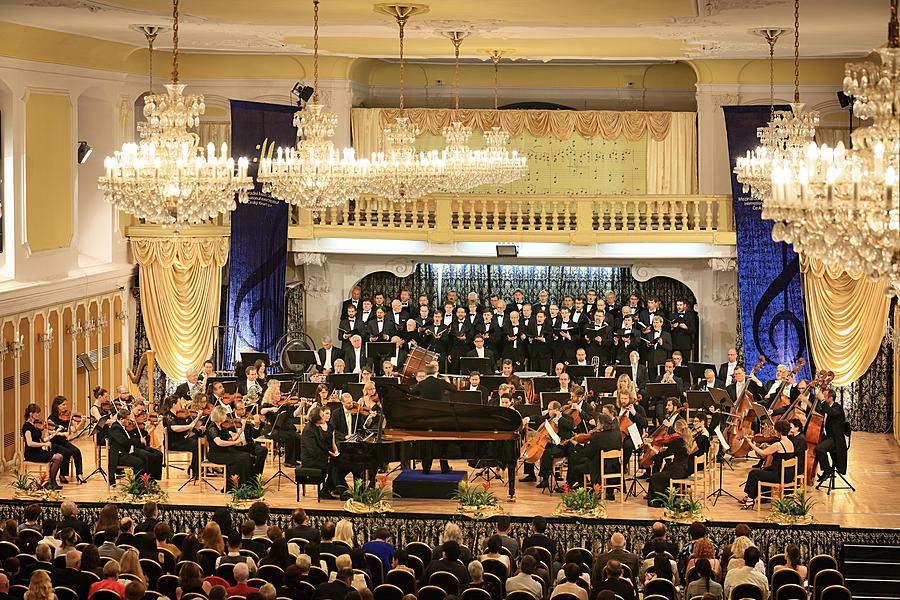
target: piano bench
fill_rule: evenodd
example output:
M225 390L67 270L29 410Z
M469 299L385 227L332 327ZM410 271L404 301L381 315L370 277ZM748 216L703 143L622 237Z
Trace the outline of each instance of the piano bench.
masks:
M305 489L306 485L314 485L316 489L316 496L317 502L321 501L319 495L324 479L323 473L321 469L313 468L306 468L299 466L295 468L296 494L296 499L299 503L302 488L303 496L305 496Z

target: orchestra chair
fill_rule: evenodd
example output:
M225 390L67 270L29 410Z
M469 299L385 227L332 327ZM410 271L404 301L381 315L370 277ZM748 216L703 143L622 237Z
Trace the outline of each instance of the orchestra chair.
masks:
M25 442L23 437L21 446L18 449L18 462L21 474L26 475L32 473L38 476L43 472L48 472L49 468L49 463L26 461L24 457L24 450Z
M690 494L693 498L693 494L699 489L702 490L702 500L705 507L708 490L708 479L707 471L708 459L706 455L694 457L694 472L690 477L681 479L672 479L670 485L675 487L680 495L684 496Z
M801 586L794 584L787 584L782 586L778 589L777 594L773 596L773 600L807 600L808 597L805 589Z
M315 468L304 468L302 465L295 468L296 499L299 503L302 487L302 494L305 498L307 485L314 485L316 489L316 495L317 503L321 501L319 494L324 481L323 470Z
M567 469L567 458L563 456L564 457L555 457L552 462L551 471L549 478L548 487L541 490L542 495L546 491L552 496L554 492L559 486L560 482L564 482L566 478L563 473L564 469Z
M623 450L619 450L601 451L600 458L600 465L599 477L600 493L604 494L608 490L619 490L619 501L624 504L625 500L625 483L623 457ZM619 468L618 472L613 472L607 473L605 470L607 460L614 460L618 462ZM588 475L585 473L584 484L585 488L589 487ZM618 483L608 483L609 480L618 480Z
M797 493L797 469L798 459L795 457L781 462L780 481L775 483L765 482L760 481L756 508L757 512L761 512L761 505L765 493L768 492L769 501L772 502L777 498L783 497L789 489L791 494ZM786 476L789 471L793 471L793 478Z
M169 431L167 427L163 427L162 448L166 471L166 477L170 479L170 467L185 472L189 469L192 459L192 452L183 450L169 450ZM173 460L173 456L179 457L177 461ZM184 456L188 457L186 461L182 460ZM196 479L194 483L196 484Z
M275 463L275 443L272 438L268 438L264 436L261 436L254 439L254 442L258 444L267 448L267 459L273 466Z
M223 464L219 464L213 463L207 460L206 451L207 449L205 437L198 437L199 468L199 478L201 483L201 487L205 492L204 483L216 491L226 493L227 483L227 466ZM209 479L215 480L218 476L219 469L221 471L221 475L223 486L220 491Z

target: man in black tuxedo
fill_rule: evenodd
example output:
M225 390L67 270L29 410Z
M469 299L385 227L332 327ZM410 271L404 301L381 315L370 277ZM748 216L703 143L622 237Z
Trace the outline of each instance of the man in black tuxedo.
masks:
M326 370L333 371L333 363L340 355L339 351L333 346L331 338L328 336L324 336L322 340L322 347L317 350L318 362L317 368L319 372L323 372Z
M651 331L642 334L643 346L645 349L644 353L651 372L657 372L657 366L663 364L666 359L670 357L673 349L671 334L663 330L663 318L660 316L656 316L651 323Z
M417 396L427 400L439 401L446 400L449 392L457 390L454 385L444 380L437 377L437 369L432 365L426 365L424 369L426 374L426 378L412 387L409 392L413 396ZM434 448L432 443L426 441L423 445L422 470L424 474L429 474L431 470ZM440 459L441 472L445 474L451 470L447 459Z
M134 452L134 442L128 430L136 426L128 410L120 410L117 416L117 420L110 424L108 434L108 477L110 485L115 484L116 470L118 466L132 467L135 474L140 474L148 471L145 457Z
M727 362L721 363L718 370L718 379L723 382L726 387L731 384L733 380L733 374L735 369L738 365L738 354L736 348L730 348L727 353Z
M258 371L253 365L246 367L245 372L246 378L237 383L237 393L242 396L250 396L256 398L257 400L261 400L265 391L258 381Z
M348 317L348 308L352 306L355 310L359 311L361 300L361 287L357 285L352 288L350 298L342 302L340 318L344 319Z
M360 419L358 414L353 413L354 403L353 398L350 393L344 392L341 397L341 407L335 410L332 414L329 422L334 431L336 441L342 441L355 433L359 429Z
M198 381L199 373L197 369L189 369L186 374L186 381L178 385L175 390L174 394L180 398L190 402L193 401L193 396L197 393L204 392L202 384Z
M675 384L677 389L675 395L680 401L684 388L683 380L674 374L675 364L673 359L669 358L665 360L664 366L665 370L658 380L657 383L664 383ZM665 416L666 412L666 407L667 397L661 397L656 399L656 414L657 422L661 422Z
M363 326L367 327L368 323L376 318L376 316L372 301L368 297L362 300L362 309L357 311L357 316L360 320Z
M481 395L481 404L486 404L489 394L487 388L481 384L481 373L477 371L472 371L469 376L469 385L462 389L465 391L478 391Z
M759 381L753 373L748 374L743 366L738 365L733 372L733 382L725 387L733 406L737 405L739 401L746 393L750 393L753 402L758 404L763 389ZM727 410L725 407L719 406L709 408L711 414L709 426L709 430L712 432L718 427L724 432L727 417L722 412Z
M567 452L567 445L562 444L574 435L574 422L572 417L562 413L560 402L551 400L546 411L533 423L533 427L538 431L547 423L549 432L549 423L555 422L557 426L557 431L551 434L551 440L547 445L541 458L539 473L540 481L536 487L540 488L549 488L549 479L554 458L566 456Z
M535 315L531 327L526 330L529 344L529 356L530 364L529 368L534 371L540 371L546 373L550 372L552 358L549 341L552 340L553 332L551 328L546 324L546 314L542 311L538 311Z
M512 297L512 301L504 307L507 314L513 311L519 312L521 314L525 305L524 292L521 288L516 288L513 292Z
M498 343L502 341L502 332L501 327L495 325L494 318L495 314L489 309L485 309L482 313L480 321L476 321L474 328L475 335L481 335L486 348L490 350L492 356L495 357L499 356L498 347Z
M676 302L676 312L672 317L670 325L671 329L673 350L680 350L688 362L693 359L694 340L697 334L698 328L698 317L696 312L688 307L685 299L678 299Z
M472 327L466 315L466 309L462 307L456 307L455 316L450 325L448 349L448 371L452 374L459 374L459 358L466 355L470 347L470 342L472 338Z
M815 454L819 465L823 470L817 481L821 482L830 476L833 468L842 474L846 474L848 449L847 444L847 436L849 429L842 404L836 402L836 394L832 388L816 390L818 401L816 412L825 415L824 430L825 437L816 447Z
M384 308L377 308L375 311L375 319L367 323L367 342L380 342L389 341L396 330L392 320L387 318Z
M365 331L365 323L359 316L355 307L349 306L347 317L342 318L339 324L338 334L338 338L341 342L341 349L345 350L350 347L350 338L354 335L363 335Z
M704 372L704 378L698 382L698 391L707 391L710 389L725 389L723 382L716 378L716 372L711 368L707 368Z
M653 296L647 299L647 307L640 311L638 317L641 323L645 325L643 333L649 333L652 327L653 320L658 316L662 318L664 326L667 316L665 310L663 309L661 300L657 296Z
M355 335L350 338L351 347L344 352L345 372L352 373L350 372L359 373L368 363L368 358L366 354L365 349L362 344L362 339L359 335Z
M394 351L389 355L383 357L385 361L389 362L393 366L393 370L402 370L408 356L408 352L406 349L406 342L402 336L394 335L391 339L391 341L394 345ZM382 369L382 375L385 375Z
M606 414L600 414L597 418L599 431L593 430L589 441L585 444L572 444L568 461L567 483L571 486L583 485L585 473L589 475L591 484L599 483L600 461L601 452L622 449L622 440L620 432L612 418ZM618 459L608 459L603 467L606 475L619 472ZM607 489L606 494L607 500L614 500L614 490ZM617 483L611 479L603 483L611 484Z
M442 363L444 362L447 354L449 331L449 326L444 324L444 314L440 311L435 311L432 316L432 323L425 327L422 336L424 347L431 351L436 352L440 355Z
M307 542L319 544L320 538L320 533L318 529L309 525L308 518L303 508L298 508L293 511L291 519L291 524L285 533L285 538L289 540L296 538L301 538L307 540Z
M535 314L538 312L542 312L549 316L550 308L551 304L549 296L549 292L546 290L541 290L539 293L538 300L534 302L532 307Z
M487 347L485 341L481 333L476 333L473 339L474 348L465 354L466 357L481 358L489 359L492 371L495 367L496 358L491 348Z
M527 337L525 329L520 320L519 312L513 311L509 316L503 328L504 343L501 358L512 361L513 371L520 370L524 367L526 356L526 349ZM550 335L548 332L548 339Z
M767 381L763 386L762 396L759 403L766 407L771 407L778 398L783 395L788 396L791 401L795 400L799 393L794 382L792 373L785 364L779 364L776 369L776 373L775 378Z
M78 550L70 549L65 553L66 569L55 569L52 573L51 577L52 583L55 587L66 587L75 591L79 598L87 598L90 586L92 582L97 581L90 574L80 571L81 554Z
M406 328L406 321L411 318L408 310L403 307L400 299L396 299L391 302L391 312L387 315L393 326L396 331L404 331Z

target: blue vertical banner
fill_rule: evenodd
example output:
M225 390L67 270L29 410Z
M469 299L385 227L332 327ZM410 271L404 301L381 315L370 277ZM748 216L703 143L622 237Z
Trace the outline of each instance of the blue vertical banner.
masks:
M235 348L229 335L225 338L225 356L239 360L241 351L267 352L273 360L275 347L283 332L288 217L288 205L261 191L261 186L257 181L247 203L239 203L231 218L231 233L229 263L229 288L227 304L227 324L236 327ZM274 148L292 146L296 139L296 130L293 125L294 106L231 100L231 143L233 155L250 157L250 175L256 180L260 157L271 156Z
M745 365L749 368L755 364L759 356L764 356L768 361L758 376L763 381L774 376L775 364L785 364L792 368L801 357L809 362L804 307L798 256L789 244L773 242L771 235L773 222L761 217L762 204L746 193L734 173L736 161L758 145L757 128L765 126L770 119L770 106L724 106L730 162L734 220L736 225L738 280ZM808 364L797 376L808 378L810 370ZM776 106L776 110L788 110L788 107Z

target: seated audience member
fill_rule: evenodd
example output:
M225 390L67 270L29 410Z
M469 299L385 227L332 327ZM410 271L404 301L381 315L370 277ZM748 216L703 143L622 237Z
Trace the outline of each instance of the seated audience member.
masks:
M82 548L81 555L81 561L80 570L83 571L92 573L98 576L102 577L102 567L98 547L90 543L88 546Z
M525 591L530 593L536 598L543 598L543 589L540 583L531 577L536 573L537 561L532 555L524 555L520 561L519 566L519 572L515 576L507 578L506 583L506 594L516 591Z
M336 524L332 521L326 521L323 525L321 531L321 541L319 545L319 551L323 553L329 553L336 556L349 553L349 548L347 545L340 543L335 540L336 530Z
M670 566L669 571L665 571L663 567L658 567L667 573L669 572L673 573L675 578L673 581L677 581L677 564L675 560L666 555L666 551L667 546L664 540L660 539L656 539L652 550L653 556L643 560L638 576L638 580L642 585L651 578L647 576L648 571L657 574L657 557L663 557L658 561L661 566L664 560L669 562ZM671 578L667 576L663 578Z
M758 549L754 546L750 546L744 551L743 558L744 565L728 569L724 584L724 596L726 600L731 600L734 588L743 583L749 583L761 588L763 600L767 599L769 591L768 580L765 574L760 572L753 566L747 565L756 565L760 560L760 554Z
M439 556L441 551L441 545L448 541L453 541L457 543L460 549L460 559L465 565L474 560L474 556L471 550L462 543L462 531L456 523L448 522L445 526L441 538L441 543L437 547L433 548L433 556Z
M69 500L64 500L60 506L60 513L62 518L57 526L60 531L68 527L73 528L80 538L80 542L89 543L92 541L90 526L84 521L78 518L78 508L76 502Z
M438 571L446 571L455 575L462 586L468 584L468 570L460 561L460 547L458 543L454 541L448 541L443 543L441 547L440 558L434 559L427 565L420 581L420 586L427 585L429 579L432 574Z
M179 583L176 589L176 595L179 599L187 593L194 593L206 596L213 586L210 583L203 580L203 574L199 565L193 562L186 562L181 567L179 575Z
M702 522L696 521L689 526L688 531L690 541L682 547L676 559L679 569L679 573L683 575L686 569L686 565L694 553L694 545L698 539L708 539L713 545L716 556L718 553L718 547L714 541L708 538L706 525Z
M342 568L336 574L334 581L319 584L314 595L316 600L345 600L351 592L355 592L352 582L354 578L354 574L351 568Z
M502 545L501 540L499 535L494 535L488 538L485 552L481 557L482 561L489 559L498 560L506 566L507 572L509 575L511 569L510 558L506 555L501 553Z
M173 535L170 526L165 522L158 522L152 530L152 532L155 538L157 548L166 550L172 553L177 561L178 561L181 555L180 549L169 541Z
M249 550L255 554L257 558L263 557L267 552L267 547L263 542L253 539L254 535L255 525L252 520L248 519L242 522L240 530L241 532L241 548L244 549Z
M686 573L692 568L698 559L706 559L710 564L713 574L713 578L717 580L722 580L720 562L715 557L714 548L710 540L704 538L696 541L694 545L694 552L693 556L688 562L686 569Z
M667 579L673 582L676 586L680 583L677 567L663 552L655 555L652 560L652 564L644 570L642 585L655 578Z
M216 569L223 564L234 564L243 563L247 565L251 576L255 575L257 571L257 566L252 556L246 556L241 554L242 544L242 540L239 533L233 532L228 536L227 543L227 553L217 558L215 565Z
M596 589L601 590L609 590L613 592L624 600L637 600L637 594L634 586L631 580L625 577L622 564L619 560L611 559L606 564L603 570L603 574L602 579L599 583L595 582Z
M542 516L535 516L532 520L531 526L532 532L524 540L522 546L525 548L536 546L544 548L550 553L551 557L556 557L557 551L557 545L556 541L545 534L547 523L546 519ZM551 567L554 565L547 565Z
M668 531L664 523L660 522L656 522L651 526L652 537L645 542L641 552L641 554L645 559L651 552L655 551L655 540L660 539L666 542L666 550L670 553L672 560L678 556L678 547L667 538Z
M724 592L722 586L715 579L714 574L709 560L705 558L698 558L694 566L694 573L699 577L686 585L685 592L685 598L689 599L698 596L703 596L710 593L717 600L722 600Z
M308 542L313 542L318 543L320 540L320 534L318 529L309 525L308 517L304 509L298 508L293 511L291 519L291 525L284 534L289 541L298 538L304 539Z
M158 504L154 501L149 501L144 503L142 509L143 521L134 528L135 533L153 532L156 524L160 522Z
M250 592L258 592L259 589L248 585L247 581L250 575L248 566L244 563L238 563L234 565L233 576L236 584L225 589L229 596L242 596L246 597Z
M609 546L610 550L598 556L594 563L594 574L601 573L609 560L617 560L622 564L626 565L630 570L632 583L637 576L640 562L640 558L635 554L625 549L626 547L626 539L623 534L616 532L610 538ZM595 577L595 581L600 579Z
M387 528L380 527L375 530L374 539L362 545L362 550L366 553L371 553L378 557L381 561L383 568L386 570L391 567L393 560L394 547L390 542L390 534Z
M787 569L796 571L800 576L803 581L806 581L808 572L807 567L802 564L802 561L799 547L794 544L789 544L785 549L784 555L786 560L786 564L777 566L774 568L774 572Z
M563 569L565 576L565 581L557 585L554 589L551 595L551 599L559 594L571 594L579 598L579 600L588 600L588 594L586 589L578 584L581 574L581 569L580 565L573 563L567 563Z
M79 598L86 598L89 593L90 586L96 580L88 574L80 570L81 566L81 553L75 549L71 549L65 553L66 561L66 568L58 570L51 576L54 586L63 586L73 590L77 593Z
M751 532L752 534L750 527L744 523L740 523L734 527L734 541L741 537L744 537L752 541ZM732 544L726 544L721 550L720 562L723 570L726 570L730 560L734 555L732 551Z
M494 580L488 581L484 581L484 571L482 563L477 560L473 560L468 564L469 582L467 588L474 588L483 589L489 593L492 598L499 600L502 596L502 592Z
M124 598L124 587L118 579L120 572L120 566L118 560L111 559L102 567L103 578L99 581L92 583L89 589L87 598L90 600L98 590L109 590L114 592Z
M732 552L732 557L729 561L726 573L733 568L737 568L745 565L743 557L747 549L755 546L750 538L741 536L735 539L731 546ZM765 565L762 560L758 560L756 564L751 566L764 575L766 572Z
M500 515L497 520L496 527L496 533L500 538L502 546L506 548L513 559L517 558L519 554L519 543L517 539L510 536L509 532L511 525L511 518L507 515Z
M353 568L351 555L347 554L343 554L336 557L335 564L336 570L330 574L330 581L335 581L336 573L344 569L350 569L353 573L353 579L351 583L352 587L357 590L361 590L367 587L366 579L362 572L358 572Z
M118 561L124 552L124 549L118 547L116 543L118 538L119 533L118 526L115 525L106 529L103 535L104 542L98 547L98 552L102 558L111 558Z
M280 598L288 598L291 600L306 600L306 592L300 587L303 580L303 574L300 566L294 564L287 567L284 574L283 583L276 591L276 596ZM309 564L307 555L306 566L307 564L306 575L309 571Z
M391 567L387 571L400 570L411 574L415 573L414 569L408 567L406 563L409 561L409 553L404 549L396 549L393 554Z
M125 587L124 600L143 600L148 588L145 582L133 580L128 583Z

